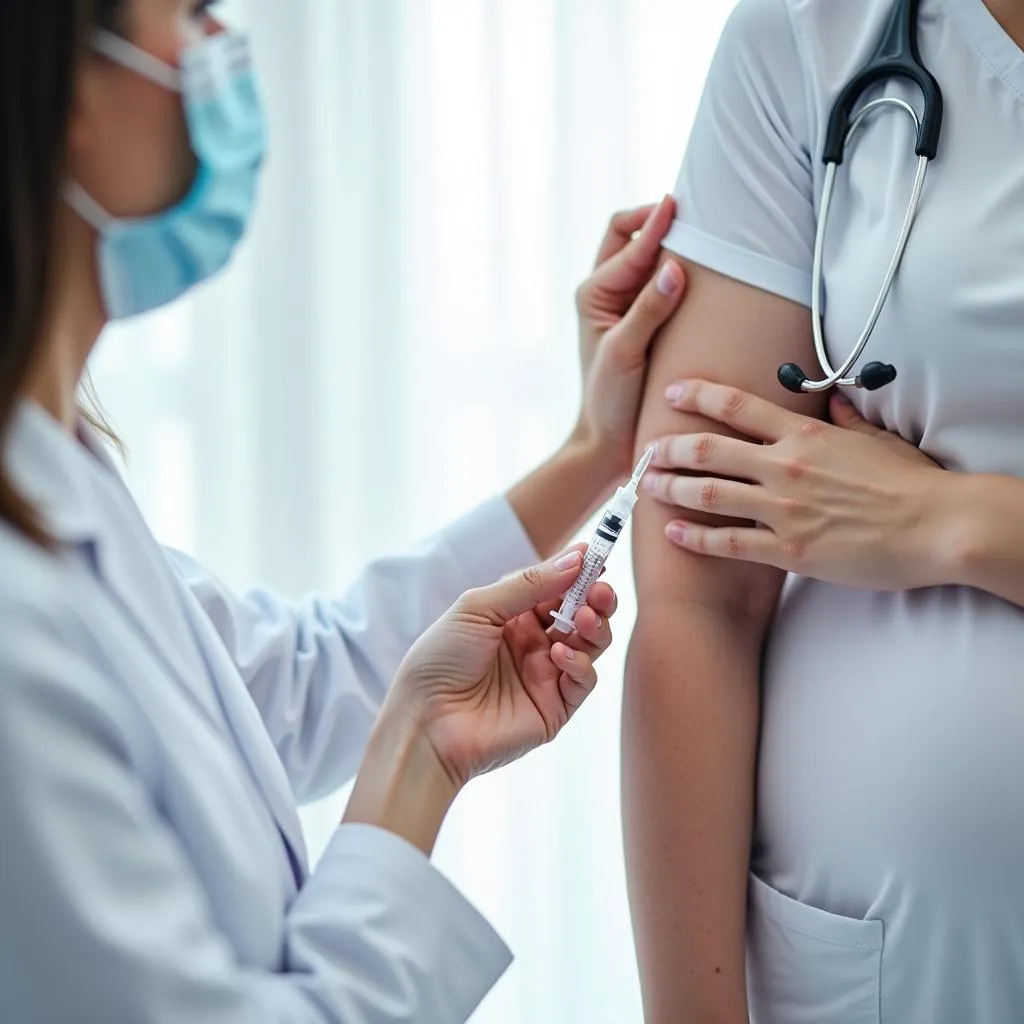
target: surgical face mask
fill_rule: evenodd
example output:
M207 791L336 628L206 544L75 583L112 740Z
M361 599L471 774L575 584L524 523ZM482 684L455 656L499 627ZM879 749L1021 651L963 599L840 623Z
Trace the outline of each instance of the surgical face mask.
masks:
M182 94L192 148L198 162L197 175L188 195L180 203L159 215L134 219L119 219L110 215L78 185L72 182L65 190L66 202L99 231L98 254L99 277L107 314L113 320L128 318L167 305L219 272L228 262L247 228L254 209L258 180L266 149L266 121L252 69L248 42L245 36L227 31L191 40L183 54L180 71L115 35L99 29L94 36L93 47L108 58L158 84Z

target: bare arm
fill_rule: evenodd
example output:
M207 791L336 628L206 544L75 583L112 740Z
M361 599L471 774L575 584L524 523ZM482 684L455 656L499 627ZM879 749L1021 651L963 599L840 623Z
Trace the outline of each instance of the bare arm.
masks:
M752 822L761 648L783 575L771 567L703 559L674 548L663 535L672 512L646 500L637 509L634 525L634 552L639 614L627 661L623 733L623 815L629 891L647 1023L747 1021L744 960L746 891ZM639 431L639 447L666 434L724 430L723 426L672 411L663 394L668 385L679 378L696 377L732 384L809 415L822 415L822 400L787 394L776 381L777 366L790 360L814 366L809 313L804 307L683 261L688 278L688 296L655 345Z

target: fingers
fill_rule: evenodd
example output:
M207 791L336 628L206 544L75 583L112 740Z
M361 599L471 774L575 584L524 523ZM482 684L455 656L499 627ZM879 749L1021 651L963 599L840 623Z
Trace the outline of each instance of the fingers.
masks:
M740 527L708 527L687 522L672 522L666 529L665 534L670 541L683 549L699 554L728 559L760 563L796 572L798 559L796 553L783 553L776 535L769 530Z
M579 298L584 304L591 293L597 291L619 293L638 288L652 274L660 254L662 241L675 219L676 204L672 196L666 196L651 212L637 235L613 252L611 243L607 244L607 250L612 253L603 261L599 260L592 275L580 289ZM614 221L610 233L615 230Z
M554 560L526 569L493 585L468 592L459 602L463 610L489 618L495 625L504 625L520 615L557 598L572 586L582 566L583 556L579 545Z
M663 264L657 275L649 281L622 320L606 334L604 343L609 351L617 354L626 365L644 359L656 332L668 320L679 304L685 288L685 276L681 268L673 259L669 258Z
M600 615L591 607L586 606L578 612L575 619L576 631L571 637L565 638L562 642L578 651L584 652L595 662L610 648L613 638L611 626L608 619Z
M666 397L672 406L681 411L696 413L734 428L737 432L762 441L776 442L786 434L809 424L819 424L819 421L788 411L768 401L736 388L703 381L681 381L667 388Z
M830 398L830 411L832 423L836 426L846 429L856 430L865 434L874 435L886 433L882 429L868 422L862 417L849 400L840 392L836 390Z
M645 489L659 502L681 508L739 519L771 524L775 502L769 492L761 486L711 477L705 478L668 473L649 474L644 482Z
M559 687L562 699L570 715L578 709L597 685L597 674L592 660L588 654L562 643L556 643L552 648L551 657L554 664L562 673L559 680Z
M612 219L595 261L595 269L603 264L632 241L633 235L647 223L658 208L658 204L648 204L637 208L615 214Z
M760 480L771 456L767 446L709 432L697 434L674 435L660 439L654 443L655 452L651 467L643 481L644 488L657 495L660 484L656 482L658 469L683 470L742 479Z
M675 218L676 207L674 199L667 195L653 211L637 236L595 270L594 281L602 286L614 290L627 287L647 278L653 270L661 252L661 244Z
M598 582L593 585L588 594L587 604L599 615L607 619L612 617L618 609L618 598L616 592L608 583Z

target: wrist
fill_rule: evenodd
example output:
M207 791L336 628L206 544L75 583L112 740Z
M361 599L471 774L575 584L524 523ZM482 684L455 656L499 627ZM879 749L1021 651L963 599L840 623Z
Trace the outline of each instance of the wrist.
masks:
M985 527L976 513L985 505L978 493L981 477L942 470L928 471L923 490L923 513L920 518L920 542L912 546L917 564L913 572L913 586L971 585L975 568L984 558Z
M593 427L581 420L574 428L555 456L580 477L591 481L595 501L599 501L632 470L633 447L627 447L619 443L612 443L601 437Z
M507 492L507 498L540 558L545 559L559 551L587 521L610 492L614 484L623 478L618 453L606 451L597 435L583 429L577 429L551 457Z
M344 822L374 825L401 837L430 857L445 818L461 788L447 771L427 737L410 716L385 709L373 731L344 818Z

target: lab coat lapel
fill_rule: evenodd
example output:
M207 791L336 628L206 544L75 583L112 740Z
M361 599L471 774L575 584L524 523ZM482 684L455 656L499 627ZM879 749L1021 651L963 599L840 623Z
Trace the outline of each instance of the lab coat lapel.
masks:
M150 565L145 568L145 577L161 580L159 615L150 615L135 575L139 567L123 557L125 545L108 543L101 546L102 571L112 587L123 594L126 606L135 594L139 624L173 670L182 664L184 652L194 652L197 647L206 664L198 666L196 674L183 676L178 668L176 676L217 722L222 733L227 725L256 785L273 816L287 846L296 880L300 885L307 869L306 849L290 783L260 715L238 671L205 613L171 568L162 549L152 537L134 501L105 452L87 435L85 439L96 456L110 468L110 486L121 492L130 520L139 533L138 549L146 551Z
M258 709L214 627L193 594L183 587L183 594L191 624L213 678L217 680L223 711L252 776L273 814L291 855L296 881L300 886L308 869L306 849L293 791L278 753L271 740Z
M115 520L107 517L98 526L96 557L98 571L124 613L146 639L169 673L193 702L222 735L227 735L219 702L203 665L197 660L195 640L191 635L175 577L160 546L154 540L126 486L111 465L110 480L97 481L98 487L109 492L105 497L120 514Z
M225 734L223 719L205 673L190 672L186 653L192 650L180 602L175 601L172 574L110 458L85 424L80 429L87 451L40 408L25 402L18 408L4 457L19 488L40 511L50 532L67 550L87 553L108 593L196 707L221 734Z
M20 489L40 510L54 538L71 550L87 551L105 590L157 657L169 675L216 731L240 750L257 789L271 812L286 845L297 884L301 884L307 869L306 853L293 795L283 767L250 694L211 623L168 563L165 553L153 537L118 470L86 423L80 426L81 444L69 436L43 411L27 403L18 409L4 457Z

